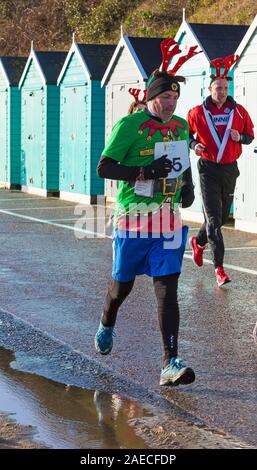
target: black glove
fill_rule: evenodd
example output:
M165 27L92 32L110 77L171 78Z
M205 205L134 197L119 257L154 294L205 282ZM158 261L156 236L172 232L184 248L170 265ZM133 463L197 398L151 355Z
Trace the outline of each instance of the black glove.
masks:
M167 157L167 155L163 155L163 156L153 161L150 165L143 167L144 177L144 179L151 179L166 178L171 170L172 168L172 163Z
M193 184L187 184L181 187L181 198L182 208L187 208L191 206L192 205L195 198L194 192L194 188Z

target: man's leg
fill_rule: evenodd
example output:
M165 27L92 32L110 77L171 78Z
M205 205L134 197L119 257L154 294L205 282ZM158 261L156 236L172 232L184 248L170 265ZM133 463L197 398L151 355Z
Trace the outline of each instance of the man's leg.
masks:
M205 211L203 206L204 221L199 230L197 235L189 238L189 244L192 250L192 258L195 264L199 267L203 267L203 254L205 249L208 242L207 231L207 220ZM200 187L201 185L201 177L202 173L208 171L208 168L206 170L206 165L208 166L208 161L207 163L200 158L198 162L198 168L200 179Z
M178 279L180 274L167 275L169 276L154 277L153 280L156 298L157 299L158 315L159 325L162 337L164 353L163 360L163 367L165 367L169 364L171 357L177 357L178 349L179 314L179 309L177 297Z
M154 286L158 307L158 314L159 324L161 332L164 352L162 373L161 371L160 385L168 385L175 386L181 384L189 384L195 380L195 375L193 370L185 365L182 360L177 357L178 351L179 312L177 296L178 279L179 273L170 275L153 278Z
M221 230L222 225L226 222L229 215L230 208L233 198L236 181L239 174L237 163L222 165L218 165L214 163L200 159L198 163L198 167L200 179L200 184L202 196L206 224L208 243L209 241L215 268L223 267L224 253L225 251L223 238ZM202 244L199 236L199 244Z
M103 313L101 317L100 324L97 332L95 336L95 346L97 351L105 355L111 352L113 344L113 332L118 310L121 305L125 299L129 294L133 288L134 280L126 282L120 282L113 279L110 284L106 295Z
M229 217L231 205L232 205L237 178L239 174L238 168L236 162L228 165L224 165L223 173L222 200L222 226L226 223Z
M221 170L222 184L222 217L221 224L222 226L227 222L230 212L231 205L233 201L233 199L236 182L237 177L239 173L236 161L235 163L223 165ZM231 281L228 275L224 270L223 265L224 253L225 249L223 244L223 255L222 259L218 265L215 270L216 280L219 287L224 285Z
M203 208L204 221L198 232L198 233L196 237L196 241L199 246L204 247L207 243L208 241L206 227L206 222L207 224L205 213ZM197 167L198 165L199 176L204 171L205 167L205 162L201 159L199 159L198 162ZM200 187L201 185L201 180L200 182Z
M127 296L128 296L132 289L134 284L134 279L130 281L126 282L120 282L113 279L112 280L109 285L106 296L104 306L103 313L101 319L103 325L109 327L113 327L115 324L118 311L119 308Z
M204 247L208 242L206 227L206 219L204 210L203 209L204 221L200 228L196 237L196 241L199 246Z
M197 236L191 236L189 240L189 244L192 250L192 258L194 262L198 267L202 267L203 265L203 254L206 247L207 241L208 243L206 228L206 218L204 213L204 217L205 221L200 228Z
M200 182L204 212L206 221L207 238L211 249L213 261L215 268L223 266L224 252L224 243L221 230L222 222L222 177L219 182L219 176L216 168L216 174L213 172L200 174Z

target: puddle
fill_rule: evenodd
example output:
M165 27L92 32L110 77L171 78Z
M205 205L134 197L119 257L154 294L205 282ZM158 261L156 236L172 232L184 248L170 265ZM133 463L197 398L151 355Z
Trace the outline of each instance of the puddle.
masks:
M43 442L47 447L72 449L91 448L114 448L147 449L147 445L135 432L133 426L129 424L129 420L151 416L149 412L143 409L138 402L113 394L108 394L99 390L88 390L77 387L61 384L36 375L13 369L12 364L15 359L15 354L0 347L0 411L11 414L19 424L35 426L38 431L34 439Z

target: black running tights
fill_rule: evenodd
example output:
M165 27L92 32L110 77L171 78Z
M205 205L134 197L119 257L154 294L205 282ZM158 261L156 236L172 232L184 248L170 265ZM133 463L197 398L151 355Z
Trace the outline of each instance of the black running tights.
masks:
M164 353L164 358L163 365L166 366L171 357L177 357L178 341L179 319L179 310L177 298L177 290L179 273L170 275L153 278L154 288L157 301L159 325L162 337ZM115 280L112 280L108 288L104 306L103 314L101 319L104 326L114 326L119 308L132 289L134 284L134 280L127 282L119 282Z

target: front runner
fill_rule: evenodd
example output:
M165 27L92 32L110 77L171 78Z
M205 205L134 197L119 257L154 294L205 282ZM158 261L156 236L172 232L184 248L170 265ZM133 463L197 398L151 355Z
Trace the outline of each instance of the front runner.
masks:
M194 47L171 71L167 72L170 58L180 52L175 40L163 40L161 45L163 56L162 71L156 70L149 79L147 91L147 109L122 118L114 127L109 141L104 150L98 166L98 173L101 177L120 180L114 219L113 260L112 280L109 286L99 327L95 337L96 350L102 354L109 354L113 345L113 332L119 307L131 291L137 275L146 274L152 277L158 306L158 315L164 350L163 365L159 385L168 385L189 384L195 380L195 372L178 358L178 344L179 312L177 296L178 281L187 237L188 226L180 227L173 232L176 221L174 217L174 204L182 201L182 206L187 207L192 204L194 197L190 167L175 179L166 179L172 168L172 164L165 154L154 160L155 143L169 141L188 141L188 126L186 121L174 115L175 108L180 94L179 82L184 78L175 76L175 70L196 53ZM185 152L188 156L188 145Z

